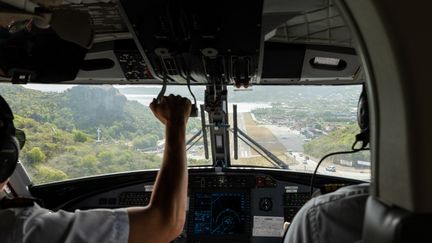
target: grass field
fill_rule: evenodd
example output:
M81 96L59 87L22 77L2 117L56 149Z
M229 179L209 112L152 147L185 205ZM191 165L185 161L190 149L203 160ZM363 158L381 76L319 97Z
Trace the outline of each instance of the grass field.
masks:
M246 133L251 137L256 140L256 141L274 154L283 154L287 152L286 148L282 145L269 129L259 125L254 121L250 113L245 113L244 116L244 120L246 128ZM259 155L254 151L251 153L254 155Z
M257 156L245 158L240 158L237 160L232 159L231 162L232 165L241 166L241 165L250 166L272 167L276 167L274 165L263 157L259 155ZM292 165L296 164L295 160L289 157L284 154L275 154L277 157L283 161L288 165Z
M295 164L296 162L285 154L287 151L285 147L283 146L269 129L263 126L258 125L253 119L250 113L243 113L243 117L245 125L245 132L252 138L271 152L276 156L287 164ZM244 158L240 158L237 160L232 159L230 164L239 166L244 165L251 166L274 167L274 165L256 152L252 148L250 157ZM241 140L239 143L243 143ZM232 119L230 116L230 120Z

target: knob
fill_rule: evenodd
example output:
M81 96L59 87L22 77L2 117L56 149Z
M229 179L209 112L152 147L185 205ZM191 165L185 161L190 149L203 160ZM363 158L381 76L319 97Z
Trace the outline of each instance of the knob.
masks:
M271 198L267 198L268 197L264 198L261 198L259 204L259 209L262 211L271 211L273 206L273 203Z

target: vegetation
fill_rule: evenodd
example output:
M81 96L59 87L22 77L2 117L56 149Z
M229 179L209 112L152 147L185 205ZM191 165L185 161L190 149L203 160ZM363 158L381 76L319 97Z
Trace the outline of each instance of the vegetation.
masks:
M321 158L325 155L332 152L341 151L350 151L355 139L355 135L360 132L357 123L352 123L342 129L335 130L327 135L316 138L305 144L304 145L304 150L305 154L309 154L316 158ZM370 161L369 154L368 152L360 152L349 155L343 155L343 159L354 161L361 160L366 161ZM335 159L341 157L335 156Z
M136 101L130 101L117 89L110 86L76 86L61 93L35 91L22 86L2 84L0 88L0 94L7 100L15 114L15 126L24 130L27 136L27 142L21 153L20 158L36 184L99 174L135 170L159 168L161 160L161 146L164 141L164 127L153 115L149 108ZM254 87L254 102L265 102L272 101L271 108L259 108L252 111L254 119L249 115L245 115L245 131L264 145L289 165L296 164L293 160L285 155L286 149L269 129L262 125L270 124L283 126L302 133L310 141L303 145L305 153L318 158L329 152L350 149L355 135L359 132L355 120L356 95L359 91L358 87L346 88L343 92L335 93L334 87L326 88L320 87L308 90L301 87L293 87L288 90L277 87ZM203 152L202 142L198 142L190 151L189 165L209 164L200 157ZM232 163L241 165L274 166L252 152L252 158L242 158ZM230 102L250 102L250 92L233 92L230 87ZM156 94L160 89L146 88L120 88L130 94ZM199 119L188 119L188 139L202 127ZM368 153L350 155L352 160L368 160ZM204 88L199 87L194 91L198 98L203 96ZM186 96L190 93L185 89L175 93Z
M34 165L38 164L46 160L46 156L41 150L39 147L34 147L24 155L26 156L28 163Z
M128 100L113 87L76 86L62 93L44 92L28 89L21 86L2 84L0 88L0 94L8 101L15 115L14 123L16 127L24 130L27 136L27 140L20 157L36 184L91 175L124 171L159 168L161 159L156 148L159 141L163 141L164 133L163 125L155 118L149 108L137 102ZM194 132L200 125L199 121L191 120L187 131ZM101 134L101 141L97 141L97 131L99 127ZM143 153L143 149L155 151L152 153ZM193 160L194 165L201 162Z

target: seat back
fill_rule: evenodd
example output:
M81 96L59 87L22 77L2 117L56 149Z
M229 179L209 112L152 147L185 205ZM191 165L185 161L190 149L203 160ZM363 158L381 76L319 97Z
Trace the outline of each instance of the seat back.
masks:
M432 242L432 214L416 214L403 209L389 206L379 201L377 198L370 196L367 202L364 222L363 235L363 242L368 243L409 243L413 242L420 243L428 243Z

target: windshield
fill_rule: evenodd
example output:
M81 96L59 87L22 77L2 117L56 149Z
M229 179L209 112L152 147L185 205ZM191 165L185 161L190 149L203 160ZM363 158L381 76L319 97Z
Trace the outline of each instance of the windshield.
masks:
M160 86L111 86L107 85L93 86L43 85L17 85L1 84L0 93L10 105L15 115L15 126L25 131L27 135L27 142L20 154L20 158L35 184L39 184L101 174L138 170L159 168L164 146L164 127L153 115L148 106L160 91ZM356 135L359 131L356 121L357 102L361 91L361 86L255 86L251 89L238 91L232 87L228 88L228 105L230 125L230 146L231 166L241 166L282 167L268 153L272 155L288 169L303 172L313 172L317 162L326 153L350 149ZM370 176L370 163L369 152L362 152L357 154L331 157L324 162L318 173L368 180ZM205 158L201 118L189 118L187 132L188 166L207 166L212 164L211 151L209 159ZM238 159L234 155L235 148L233 129L233 104L237 105L238 141ZM168 86L166 94L173 93L192 98L186 86ZM192 90L198 101L198 105L203 104L205 86L193 86Z
M301 172L313 173L319 160L328 153L339 151L350 151L355 140L355 135L360 132L357 122L357 104L362 89L361 85L346 86L256 86L250 91L230 92L230 102L238 105L237 117L239 133L238 148L238 159L230 162L234 165L250 165L270 167L280 167L286 164L289 169ZM317 173L363 180L370 180L370 151L363 151L357 153L330 157L323 162Z
M23 86L4 84L0 84L0 93L10 105L15 115L14 123L17 128L24 130L27 137L26 143L20 154L20 160L24 165L34 183L38 184L101 174L148 169L156 169L160 167L164 144L164 127L153 115L148 106L160 91L160 87L139 87L85 86L49 85L27 85ZM188 152L188 165L211 165L211 160L204 159L202 142L198 141ZM187 139L201 131L201 125L200 118L190 118L187 127ZM167 93L181 94L190 97L189 92L186 87L175 86L175 90L169 87Z

